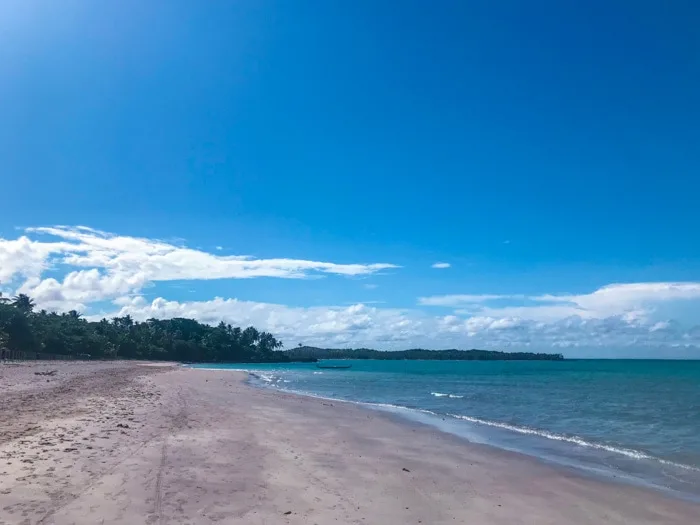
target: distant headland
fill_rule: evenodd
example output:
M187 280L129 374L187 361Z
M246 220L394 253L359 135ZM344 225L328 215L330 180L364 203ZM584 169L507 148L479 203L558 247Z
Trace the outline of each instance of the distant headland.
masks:
M442 350L413 349L397 351L383 351L365 348L353 349L331 349L306 346L300 346L283 352L291 361L312 361L324 359L362 359L385 360L514 360L536 360L559 361L564 359L563 354L536 353L526 352L506 352L474 349L466 350L452 349Z

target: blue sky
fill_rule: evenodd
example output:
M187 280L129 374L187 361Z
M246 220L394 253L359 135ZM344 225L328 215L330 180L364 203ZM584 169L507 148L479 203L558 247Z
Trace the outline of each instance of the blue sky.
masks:
M91 316L130 313L136 317L190 315L209 322L252 323L278 334L287 344L458 347L556 349L570 355L700 356L700 250L699 173L700 8L695 2L451 2L291 2L89 1L39 2L11 0L0 5L0 171L0 291L31 293L42 307L60 310L76 308ZM249 256L248 263L236 263L232 256Z

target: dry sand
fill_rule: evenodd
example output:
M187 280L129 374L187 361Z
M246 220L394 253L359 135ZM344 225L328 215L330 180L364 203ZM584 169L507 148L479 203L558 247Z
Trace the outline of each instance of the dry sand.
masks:
M242 383L240 373L147 366L131 363L51 363L14 366L0 364L0 386L3 398L0 414L0 524L252 524L508 524L700 524L700 506L643 489L593 480L527 458L464 442L424 426L413 425L358 406L252 388ZM53 377L34 374L57 369Z

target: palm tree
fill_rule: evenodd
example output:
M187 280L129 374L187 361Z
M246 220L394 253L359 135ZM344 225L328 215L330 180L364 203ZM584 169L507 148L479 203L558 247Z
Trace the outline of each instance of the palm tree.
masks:
M0 304L4 304L9 302L11 300L8 298L3 296L2 292L0 292Z
M74 310L70 310L67 314L67 316L73 319L79 320L82 316L78 311Z
M125 331L129 331L134 326L134 322L130 315L128 315L121 317L116 317L112 318L113 325L119 329Z
M34 301L28 296L24 294L19 294L13 298L12 306L13 306L26 313L31 313L35 305Z

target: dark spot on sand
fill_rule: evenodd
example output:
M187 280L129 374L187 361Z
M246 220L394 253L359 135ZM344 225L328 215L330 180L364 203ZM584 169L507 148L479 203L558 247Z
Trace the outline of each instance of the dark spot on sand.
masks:
M405 472L410 472L410 470L404 467L402 470Z

